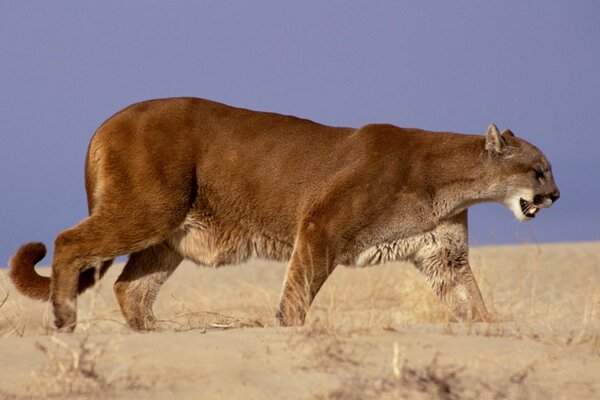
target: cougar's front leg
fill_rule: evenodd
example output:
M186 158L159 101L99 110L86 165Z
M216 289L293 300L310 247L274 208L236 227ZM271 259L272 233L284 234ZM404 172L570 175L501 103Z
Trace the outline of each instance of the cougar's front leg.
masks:
M334 261L335 257L331 245L327 240L327 236L323 228L314 222L305 222L301 228L287 269L282 291L279 308L276 316L280 324L284 326L302 325L310 306L319 290L335 267Z
M467 210L442 223L427 236L421 249L417 252L413 261L417 267L426 277L430 285L440 300L447 305L454 316L460 321L488 321L489 317L480 291L468 262L468 245Z
M482 297L481 293L471 269L468 263L461 266L457 271L457 279L451 294L446 301L456 318L462 321L485 322L491 320Z
M449 309L457 320L463 322L476 321L485 321L489 319L487 310L474 276L469 265L467 252L459 249L440 248L433 251L426 251L415 259L415 265L426 277L431 287L438 297Z

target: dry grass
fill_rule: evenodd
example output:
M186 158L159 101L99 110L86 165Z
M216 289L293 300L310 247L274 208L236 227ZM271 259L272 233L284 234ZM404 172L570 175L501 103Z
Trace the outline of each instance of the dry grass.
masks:
M441 331L447 333L465 333L483 336L512 336L554 341L565 344L589 344L600 352L600 274L590 277L590 269L562 268L560 272L548 271L548 259L539 246L525 246L510 258L502 253L502 248L482 249L471 254L471 263L488 307L496 322L483 325L455 327L447 311L430 291L423 277L410 264L396 263L364 269L337 268L321 290L307 317L306 326L316 325L330 332L351 332L387 329L394 330L421 324L439 324ZM160 329L176 331L278 326L274 316L279 297L279 290L285 267L277 263L261 263L254 277L241 271L243 278L238 280L236 269L249 268L244 266L226 268L216 271L208 270L192 271L201 279L177 282L177 274L165 286L155 306ZM111 292L110 281L114 273L79 299L79 330L98 329L103 332L128 331ZM22 318L31 303L9 289L10 285L3 273L0 277L0 337L23 336L29 329L36 333L52 334L49 308L45 306L42 320L36 329L34 321Z
M572 350L600 358L600 256L594 252L599 247L528 246L509 248L500 247L477 249L471 253L471 264L485 300L496 322L484 324L455 324L448 313L431 292L422 276L409 264L393 263L366 269L337 268L317 297L303 327L283 330L285 347L302 359L295 365L296 371L313 371L337 377L341 385L320 392L320 399L419 398L453 399L458 398L542 398L553 379L542 382L546 364L559 361ZM13 291L4 274L0 274L0 338L40 336L33 351L43 354L45 360L36 367L36 385L28 391L30 397L101 397L99 393L112 394L144 388L132 371L111 366L110 362L119 352L115 343L131 334L122 318L111 287L121 267L115 266L98 286L84 294L78 301L80 323L73 338L55 336L49 322L51 315L48 305L27 300ZM253 260L252 264L215 270L200 268L184 263L161 291L155 307L159 333L191 331L201 333L278 326L275 316L285 264ZM469 342L483 338L497 344L499 339L517 340L549 346L547 357L493 367L494 359L481 359L476 362L448 359L447 353L436 355L436 341L469 347ZM401 344L383 349L371 348L389 337L418 337L422 333L430 340L415 352L414 344ZM246 349L241 358L247 361L266 356L259 351ZM386 353L387 360L383 363L372 354ZM260 335L262 330L248 329L248 336ZM0 398L17 398L9 393L0 391ZM597 393L592 383L588 393ZM111 340L104 340L102 334L110 335ZM493 368L504 368L502 375ZM569 388L581 389L574 382Z
M514 262L511 274L503 274L498 258L491 255L497 253L498 249L488 249L472 257L472 262L488 307L498 322L482 326L468 327L467 333L486 336L528 338L547 343L554 343L564 345L574 345L589 344L596 353L600 353L600 265L587 262L586 268L578 268L577 260L569 260L568 254L560 256L553 261L551 255L545 253L540 246L529 245L523 248L512 261ZM564 261L567 265L555 265ZM578 258L586 256L578 254Z
M471 263L486 302L496 322L485 328L479 326L470 331L478 335L495 335L526 334L529 328L559 328L555 334L563 334L562 327L568 325L579 329L579 335L568 334L570 342L596 342L600 317L600 273L590 277L589 273L593 266L585 269L565 268L559 265L548 267L548 261L558 265L537 246L527 246L515 251L501 248L479 249L471 254ZM279 263L256 262L254 266L239 266L213 270L183 265L167 283L159 295L155 308L161 330L174 330L277 326L274 316L278 303L285 266ZM307 326L317 322L331 331L377 330L388 327L399 329L420 324L439 324L446 328L451 321L450 315L431 292L422 276L408 263L393 263L364 269L337 268L321 290L307 317ZM78 301L80 329L96 328L107 332L126 330L110 285L120 269L117 265L96 288L85 293ZM0 277L0 336L6 337L25 334L28 329L36 329L34 321L22 318L33 305L39 311L42 303L31 302L14 292L3 273ZM51 326L49 308L44 306L44 319L36 324L38 328Z

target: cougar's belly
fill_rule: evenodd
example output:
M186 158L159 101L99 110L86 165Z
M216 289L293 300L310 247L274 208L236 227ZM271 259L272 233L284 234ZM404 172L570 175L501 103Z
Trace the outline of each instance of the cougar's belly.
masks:
M435 232L427 232L427 233L411 236L412 237L398 239L394 241L378 243L359 252L352 257L348 257L343 264L356 267L364 267L382 264L386 262L395 261L410 261L417 252L421 252L430 248L435 249L436 240L439 239Z
M203 218L199 215L190 214L182 224L167 241L168 245L184 257L200 265L218 267L218 266L241 263L251 257L257 257L282 261L286 261L290 258L293 248L291 243L271 237L267 234L260 232L251 232L240 225L227 226L213 217L209 218Z

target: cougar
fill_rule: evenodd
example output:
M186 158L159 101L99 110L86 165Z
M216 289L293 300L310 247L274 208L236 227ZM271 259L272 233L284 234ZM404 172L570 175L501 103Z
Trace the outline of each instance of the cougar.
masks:
M489 316L468 260L467 217L468 207L481 202L498 202L508 207L519 221L532 220L541 209L550 207L560 196L548 161L540 150L507 130L500 133L493 123L482 136L402 128L386 124L370 124L358 129L326 126L292 116L246 110L196 98L175 98L146 101L128 107L103 122L91 140L84 169L89 215L77 225L60 233L56 238L51 277L39 276L33 266L46 255L42 243L29 243L20 248L10 262L10 275L18 290L29 297L52 302L56 327L69 332L76 327L76 297L105 273L116 256L129 255L129 259L113 288L125 319L132 329L145 330L155 328L152 306L160 288L184 258L201 265L214 266L239 263L253 256L289 262L277 314L278 321L284 326L302 324L308 310L320 288L337 265L367 266L393 260L409 260L423 273L437 296L459 321L485 321Z

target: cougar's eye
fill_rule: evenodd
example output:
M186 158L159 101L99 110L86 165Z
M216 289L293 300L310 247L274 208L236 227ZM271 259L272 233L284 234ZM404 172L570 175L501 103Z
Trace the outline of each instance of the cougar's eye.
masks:
M543 183L545 182L545 175L543 171L539 170L534 170L535 173L535 177L538 182Z

